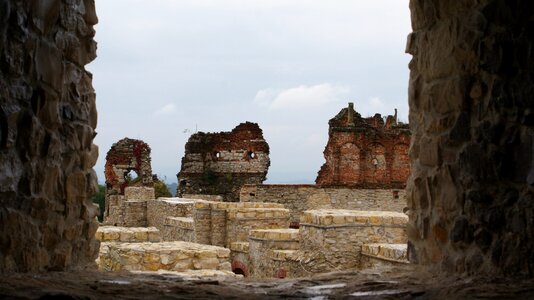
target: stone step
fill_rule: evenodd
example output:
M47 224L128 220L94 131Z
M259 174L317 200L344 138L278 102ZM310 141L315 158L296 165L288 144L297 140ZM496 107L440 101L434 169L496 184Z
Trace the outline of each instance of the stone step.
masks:
M408 221L408 216L403 213L388 211L362 211L338 209L320 209L314 210L305 211L301 219L301 224L308 225L331 226L333 227L347 225L362 225L375 226L398 227L402 227L406 225Z
M96 239L102 242L157 242L161 241L160 233L158 229L154 227L129 227L107 226L100 226L97 230L95 235Z
M183 272L189 270L210 270L231 271L230 254L230 250L226 248L179 241L175 242L145 243L107 243L101 247L100 257L97 261L101 271L119 271L123 270L132 271L152 271L163 270Z
M362 250L361 254L365 256L371 257L376 259L383 260L400 263L409 263L407 256L407 244L394 244L378 243L373 244L365 244L362 246Z
M287 229L255 229L250 231L250 237L252 238L268 240L291 241L297 241L298 243L299 237L299 229L291 229L285 228Z
M266 208L262 207L258 208L244 208L238 207L240 208L227 208L227 215L228 219L289 219L289 210L282 208Z
M287 229L258 229L250 230L249 234L249 238L251 243L255 247L260 247L265 249L286 250L295 250L299 249L299 229Z

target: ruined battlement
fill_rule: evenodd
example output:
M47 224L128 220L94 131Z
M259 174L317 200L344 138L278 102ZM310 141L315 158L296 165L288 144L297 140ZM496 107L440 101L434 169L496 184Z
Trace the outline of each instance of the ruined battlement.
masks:
M329 122L329 140L324 151L325 163L318 173L316 184L323 186L351 186L361 188L395 188L400 189L404 188L410 172L408 152L411 134L408 125L398 122L396 113L392 116L383 117L379 114L369 118L362 118L360 114L354 110L353 104L349 103L348 107L343 109L333 118Z
M269 153L269 147L263 136L262 129L255 123L248 122L237 125L231 132L208 133L199 132L192 135L185 146L185 154L182 160L181 169L177 176L179 185L177 191L179 196L190 194L200 195L205 194L222 196L224 201L235 202L239 201L239 190L243 184L262 183L265 179L270 164Z

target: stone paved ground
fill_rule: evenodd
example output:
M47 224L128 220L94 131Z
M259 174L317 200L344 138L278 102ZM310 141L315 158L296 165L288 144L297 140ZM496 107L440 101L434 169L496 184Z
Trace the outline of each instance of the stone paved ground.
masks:
M353 272L331 273L316 277L286 280L266 280L258 281L229 277L215 277L199 279L191 274L180 276L175 273L118 273L74 272L68 273L56 272L40 274L24 274L0 275L0 299L159 299L337 299L520 299L534 299L534 279L526 280L515 280L508 278L482 278L474 279L445 276L435 276L409 267L401 269L386 269L375 271L357 273Z

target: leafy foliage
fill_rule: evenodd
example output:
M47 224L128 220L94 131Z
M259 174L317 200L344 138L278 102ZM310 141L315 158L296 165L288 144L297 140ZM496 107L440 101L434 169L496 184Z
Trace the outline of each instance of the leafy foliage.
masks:
M154 180L154 184L155 196L156 199L160 197L172 197L172 195L169 191L167 187L166 183L161 180L157 179L158 180Z
M91 199L93 203L97 204L99 207L99 213L98 218L99 222L102 222L105 208L105 186L99 184L98 187L98 192L93 195Z

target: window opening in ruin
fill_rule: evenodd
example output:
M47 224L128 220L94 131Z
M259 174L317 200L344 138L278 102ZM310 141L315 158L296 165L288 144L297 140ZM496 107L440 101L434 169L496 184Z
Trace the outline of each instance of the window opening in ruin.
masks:
M215 152L214 156L215 154L215 158L219 159L221 156L220 152Z
M256 154L254 152L250 151L248 153L249 158L253 158L252 159L256 158Z
M124 182L128 184L128 186L136 186L141 181L141 177L139 175L136 170L131 169L127 171L124 176Z

